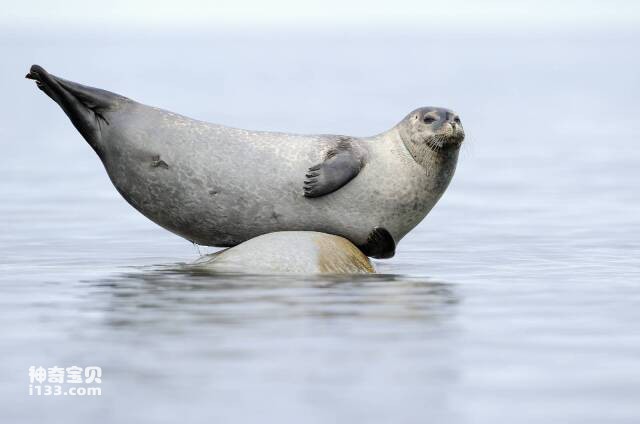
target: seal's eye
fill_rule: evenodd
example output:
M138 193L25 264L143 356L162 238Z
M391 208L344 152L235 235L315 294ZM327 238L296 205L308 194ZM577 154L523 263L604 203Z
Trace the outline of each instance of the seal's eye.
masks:
M436 120L437 119L432 116L426 115L428 116L423 117L423 122L429 124L430 124L436 121Z
M454 122L460 124L461 122L460 118L458 117L457 116L454 120Z

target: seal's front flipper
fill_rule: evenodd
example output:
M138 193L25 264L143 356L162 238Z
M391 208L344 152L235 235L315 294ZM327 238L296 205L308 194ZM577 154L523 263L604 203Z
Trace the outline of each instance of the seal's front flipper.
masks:
M310 168L306 175L307 179L304 182L304 196L310 198L322 196L337 190L346 184L356 176L357 176L364 164L365 157L363 152L358 149L351 146L347 139L341 139L336 147L328 152L325 161Z
M392 236L389 231L382 227L377 227L369 233L366 244L357 247L367 256L379 259L385 259L393 257L395 254L396 244Z

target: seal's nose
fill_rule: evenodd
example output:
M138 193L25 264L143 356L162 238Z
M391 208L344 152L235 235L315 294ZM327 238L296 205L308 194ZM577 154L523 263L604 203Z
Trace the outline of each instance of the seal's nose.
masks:
M447 121L447 122L451 127L454 131L455 130L459 127L458 121L457 123L453 117L450 117Z

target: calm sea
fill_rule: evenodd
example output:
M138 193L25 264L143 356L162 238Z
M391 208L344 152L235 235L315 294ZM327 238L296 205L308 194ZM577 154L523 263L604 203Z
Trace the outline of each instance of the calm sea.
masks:
M538 34L484 33L480 34L327 32L323 33L94 34L4 31L0 40L0 144L0 421L8 423L150 422L409 423L638 423L640 418L640 82L639 34L584 33ZM32 63L41 64L53 73L196 118L243 128L296 132L371 135L388 129L414 108L425 105L447 106L459 112L468 135L452 185L430 215L400 243L395 258L375 263L382 275L369 278L212 277L175 271L177 264L190 262L212 248L198 248L151 223L120 199L95 155L56 106L23 77ZM101 397L28 396L29 366L102 366Z

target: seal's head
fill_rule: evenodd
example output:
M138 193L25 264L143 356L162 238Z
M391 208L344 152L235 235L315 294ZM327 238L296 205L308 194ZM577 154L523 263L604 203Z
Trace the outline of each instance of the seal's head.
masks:
M465 134L458 114L448 109L436 107L423 107L413 111L404 118L398 125L403 142L414 158L421 163L430 154L457 152L464 139Z

